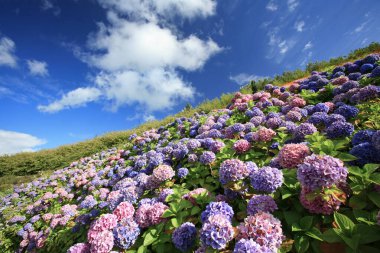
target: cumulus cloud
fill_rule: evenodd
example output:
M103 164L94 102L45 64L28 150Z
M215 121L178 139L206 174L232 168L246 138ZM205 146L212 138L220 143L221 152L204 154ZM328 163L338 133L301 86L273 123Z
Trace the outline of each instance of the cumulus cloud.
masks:
M189 19L197 17L206 17L215 14L216 5L216 1L212 0L191 0L193 1L185 0L131 0L127 1L119 0L99 0L100 4L107 9L111 9L120 13L129 15L133 19L144 19L153 22L158 22L159 19L170 19L176 16L178 16Z
M89 102L96 101L101 95L101 91L96 88L91 87L87 88L78 88L63 95L61 99L57 100L50 104L46 106L40 105L38 107L39 110L43 112L47 112L52 113L57 112L64 109L84 106L84 105Z
M0 130L0 155L8 154L12 154L20 152L33 151L38 147L46 143L46 141L37 137L33 136L29 134L17 132L12 131Z
M202 39L193 34L186 36L179 35L178 28L171 23L171 18L175 16L185 19L192 19L198 17L206 17L215 13L216 1L210 0L196 0L192 1L178 0L133 0L128 2L117 0L98 0L107 11L108 24L101 23L97 32L90 34L88 41L88 51L76 50L76 55L82 60L99 71L94 77L94 84L92 88L97 90L97 96L87 100L82 99L81 105L99 99L104 100L106 109L116 111L120 106L137 104L141 108L147 111L147 116L152 112L172 108L178 101L191 100L196 94L195 89L179 75L178 70L195 71L202 68L208 59L222 50L211 38ZM39 107L40 110L46 108L54 108L54 112L71 107L69 102L65 102L65 106L59 106L63 98L48 105Z
M295 28L298 32L302 32L304 30L305 22L301 20L302 21L298 21L296 22L294 28L295 26Z
M275 11L279 8L278 7L273 1L271 1L266 5L266 9L270 11Z
M14 41L7 37L3 36L4 37L0 37L0 65L6 66L14 68L17 66L17 58L14 53L15 53L15 45Z
M27 63L29 71L31 75L40 76L47 76L48 74L47 63L43 61L33 60L27 60Z
M244 73L239 73L239 74L232 76L229 77L230 80L233 81L239 85L243 85L248 84L251 80L256 81L261 79L268 78L267 76L261 76L252 74Z

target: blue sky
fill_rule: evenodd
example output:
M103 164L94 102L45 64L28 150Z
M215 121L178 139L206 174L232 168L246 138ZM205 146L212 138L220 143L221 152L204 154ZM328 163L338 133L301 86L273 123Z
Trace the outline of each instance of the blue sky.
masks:
M380 42L380 0L323 0L319 1L285 0L270 1L228 0L125 0L0 0L0 154L37 150L85 140L110 131L130 129L148 120L159 119L179 111L189 102L194 106L204 100L218 97L223 93L235 91L250 79L273 76L287 70L303 68L308 61L324 60L349 53L353 49L365 46L374 41Z

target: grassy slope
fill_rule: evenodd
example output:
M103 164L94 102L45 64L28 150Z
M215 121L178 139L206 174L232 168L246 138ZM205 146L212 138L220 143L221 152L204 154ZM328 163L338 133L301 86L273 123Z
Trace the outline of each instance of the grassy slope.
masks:
M192 116L196 112L204 111L208 112L214 109L223 108L227 106L234 94L223 94L220 99L217 98L213 100L204 102L195 108L189 108L181 112L159 121L155 121L147 122L131 130L115 132L111 132L96 138L73 144L61 146L55 149L43 150L37 152L21 153L13 155L0 157L0 191L11 189L12 185L33 180L33 178L48 174L57 169L67 166L73 161L77 160L82 157L88 156L106 149L113 147L119 147L127 142L128 137L134 133L140 134L147 130L161 126L173 121L175 118ZM282 85L301 78L308 76L312 70L321 71L325 71L349 61L353 61L373 52L380 52L380 43L371 43L369 46L355 50L346 56L333 58L328 61L309 63L303 71L299 69L285 72L270 79L263 79L256 82L255 85L261 88L267 83L271 83L275 85ZM248 84L240 89L241 93L251 93L251 85Z

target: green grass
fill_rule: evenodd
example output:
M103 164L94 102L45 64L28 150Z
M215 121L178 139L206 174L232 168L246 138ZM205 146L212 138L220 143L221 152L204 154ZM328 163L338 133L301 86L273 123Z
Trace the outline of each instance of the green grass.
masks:
M147 130L165 125L171 122L178 117L190 117L196 112L208 112L215 109L225 108L229 104L234 94L224 94L219 98L205 101L196 107L187 106L184 110L174 115L166 117L162 120L158 120L147 122L133 129L125 131L111 132L101 136L88 140L69 145L66 145L53 149L42 150L37 152L21 153L13 155L0 156L0 191L4 192L5 190L10 189L12 185L30 181L39 176L48 174L57 169L67 166L74 161L112 147L120 147L127 142L129 136L134 133L141 134ZM369 46L355 50L350 53L346 56L334 58L328 61L324 61L309 63L304 70L296 69L298 70L284 72L282 75L278 75L273 78L263 79L256 82L255 83L259 90L267 83L271 83L275 85L281 85L306 76L313 70L324 71L331 69L335 66L361 58L373 52L380 52L380 43L371 43ZM248 84L240 89L241 93L252 93L251 86Z

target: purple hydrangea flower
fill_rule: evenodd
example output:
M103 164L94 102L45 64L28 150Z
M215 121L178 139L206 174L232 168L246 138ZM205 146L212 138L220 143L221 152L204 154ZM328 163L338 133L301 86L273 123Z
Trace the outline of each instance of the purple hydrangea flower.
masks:
M227 245L233 238L234 234L234 230L230 221L223 215L216 215L209 217L207 222L203 224L202 228L200 231L200 239L203 245L212 247L214 249L224 249Z
M343 106L339 106L334 112L335 114L339 114L343 116L347 119L355 118L358 115L359 111L355 106L345 105L341 105Z
M190 222L185 222L187 223L184 223L173 232L172 237L172 241L175 247L182 252L185 252L192 248L195 242L197 233L197 230L194 224Z
M270 166L265 166L250 175L251 183L252 186L256 191L272 193L273 192L282 185L283 181L283 175L281 171L276 168L268 167Z
M67 253L90 253L90 245L87 243L78 243L72 246L68 249Z
M316 127L312 124L308 123L302 123L294 130L294 134L293 134L296 139L301 141L304 140L304 139L306 135L310 135L316 132L318 132L317 131Z
M345 117L339 114L331 114L326 118L325 122L326 126L329 126L335 122L339 121L344 122L346 121Z
M162 190L159 195L158 200L159 201L165 203L166 197L174 193L174 190L169 188L166 188Z
M216 157L214 153L211 151L207 151L203 152L199 159L202 164L207 165L211 164L215 161Z
M369 129L365 130L361 130L359 131L353 136L352 141L352 145L355 146L362 143L367 142L371 142L371 139L373 135L376 131L374 130Z
M223 161L220 167L219 174L219 179L222 184L226 184L232 181L233 182L243 179L249 175L249 171L245 163L237 159L229 159L224 161Z
M312 190L318 189L324 187L329 187L338 183L345 182L347 177L348 171L344 166L343 162L336 158L327 155L323 156L313 154L310 156L306 157L303 163L298 166L297 177L301 184L307 187Z
M233 253L273 253L273 251L268 248L257 243L252 239L246 239L242 238L244 239L240 239L235 245Z
M177 174L179 178L184 178L188 175L189 171L187 168L180 168L179 170L178 168Z
M354 127L351 123L340 121L336 121L328 127L327 127L326 131L326 135L330 138L332 139L337 138L349 136L353 133L354 129Z
M234 214L234 212L231 206L229 206L226 202L222 201L220 202L212 202L207 205L205 210L203 211L201 215L201 219L202 223L203 223L207 222L208 218L217 214L219 214L223 215L229 220L231 220Z
M377 155L378 152L377 152L372 144L368 142L364 142L355 146L351 149L349 153L355 156L359 159L352 162L361 166L365 164L370 163L375 163L379 161L380 161L380 159Z
M248 203L247 207L247 211L248 215L253 215L261 211L270 213L278 209L276 203L272 197L268 195L254 195L250 200Z
M374 133L371 140L372 144L379 153L380 149L380 130L379 130L377 131L375 132L377 133Z

